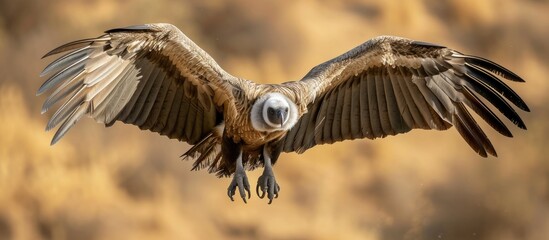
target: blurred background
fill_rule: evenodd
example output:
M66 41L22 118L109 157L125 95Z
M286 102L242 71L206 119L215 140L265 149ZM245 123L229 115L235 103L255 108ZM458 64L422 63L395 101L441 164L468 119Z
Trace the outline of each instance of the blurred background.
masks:
M206 1L144 0L129 1L90 0L21 1L0 0L0 239L375 239L546 239L549 234L549 121L548 95L549 27L549 0L449 0L368 1L310 0L283 1L267 0ZM137 127L118 123L108 129L85 118L55 146L48 146L54 132L43 132L50 113L40 115L40 106L46 96L35 97L35 92L43 81L38 75L51 59L41 60L41 56L56 46L73 40L97 36L109 28L156 22L171 22L215 58L221 66L234 75L264 83L273 83L299 79L314 66L344 52L377 35L396 35L439 44L494 60L523 77L527 83L508 83L529 103L532 113L520 113L530 130L523 131L511 125L514 138L504 138L485 124L481 125L492 140L500 157L484 159L475 154L453 129L443 132L417 130L408 134L376 140L351 141L316 147L301 155L283 154L275 169L282 191L272 205L254 195L247 205L239 201L231 202L225 194L230 178L219 179L202 171L190 171L192 163L181 161L179 157L190 146L153 133L139 131ZM247 175L254 186L262 170L255 170Z

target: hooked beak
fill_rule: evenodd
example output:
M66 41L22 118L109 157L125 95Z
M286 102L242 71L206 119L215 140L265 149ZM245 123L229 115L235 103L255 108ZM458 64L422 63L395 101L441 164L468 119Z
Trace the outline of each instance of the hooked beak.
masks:
M278 111L278 114L277 112L280 122L280 126L282 129L284 121L284 117L282 113L282 111Z

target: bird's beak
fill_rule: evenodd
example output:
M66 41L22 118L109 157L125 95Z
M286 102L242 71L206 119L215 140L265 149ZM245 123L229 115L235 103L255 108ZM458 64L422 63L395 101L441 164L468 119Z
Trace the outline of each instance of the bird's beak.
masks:
M280 120L280 126L282 129L284 121L284 117L281 110L280 112L279 110L278 115L278 116Z

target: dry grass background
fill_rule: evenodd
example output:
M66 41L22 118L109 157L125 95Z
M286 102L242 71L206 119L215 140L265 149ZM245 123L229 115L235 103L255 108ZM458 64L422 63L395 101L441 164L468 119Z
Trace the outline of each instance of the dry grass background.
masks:
M260 1L244 0L230 1L128 1L88 0L24 1L0 0L0 239L499 239L545 239L549 232L548 96L549 26L549 2L542 0L479 0L340 1L334 0ZM225 192L230 179L219 179L204 172L190 172L191 163L179 161L179 157L189 146L121 123L109 129L84 119L57 146L48 146L53 133L43 131L48 117L40 115L39 107L44 98L33 95L43 80L37 76L48 61L39 59L47 51L67 41L96 36L106 29L149 22L168 22L177 26L216 59L220 65L233 74L260 82L279 82L298 79L316 64L336 56L377 35L396 35L437 43L494 60L521 75L528 82L524 84L509 83L531 106L532 113L522 113L529 131L512 128L515 138L504 138L483 124L501 157L484 159L476 155L453 129L446 132L415 131L405 135L373 141L351 141L315 148L301 155L284 153L275 169L282 188L281 196L271 206L254 196L248 204L228 201ZM254 184L261 171L257 169L248 175Z

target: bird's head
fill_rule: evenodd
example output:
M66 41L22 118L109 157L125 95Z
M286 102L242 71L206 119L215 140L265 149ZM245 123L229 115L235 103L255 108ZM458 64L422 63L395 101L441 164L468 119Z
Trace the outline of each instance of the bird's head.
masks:
M282 127L285 122L287 122L289 114L289 104L283 99L275 97L270 97L272 98L267 99L263 107L263 119L269 126L274 127Z
M290 130L297 121L298 114L296 105L286 97L279 93L269 93L257 99L252 108L251 115L252 125L256 130L269 132L281 130Z

